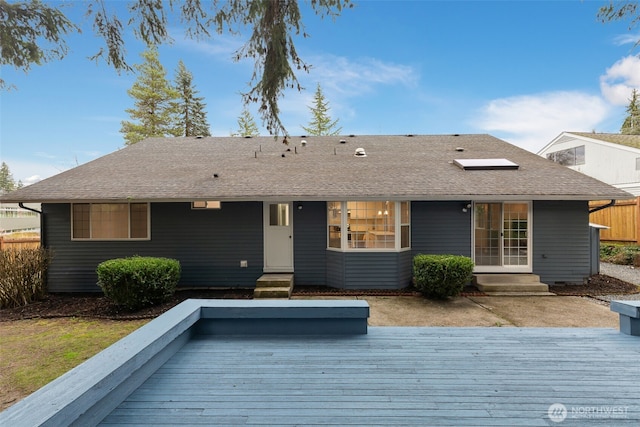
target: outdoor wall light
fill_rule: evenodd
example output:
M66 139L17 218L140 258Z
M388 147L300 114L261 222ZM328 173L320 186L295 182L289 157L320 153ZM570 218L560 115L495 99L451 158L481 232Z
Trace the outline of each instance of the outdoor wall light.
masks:
M472 206L471 203L466 204L462 209L462 212L466 213Z

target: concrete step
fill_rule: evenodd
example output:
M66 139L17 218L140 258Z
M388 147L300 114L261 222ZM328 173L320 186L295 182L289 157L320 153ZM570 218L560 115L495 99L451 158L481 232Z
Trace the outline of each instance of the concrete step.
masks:
M475 274L473 282L476 287L481 291L488 294L498 295L519 294L536 295L534 294L549 295L549 289L547 284L541 283L538 275L532 274Z
M268 274L264 274L259 278L258 278L256 283L256 287L272 287L293 286L293 274L287 273L276 273L274 274L270 273Z
M256 282L256 287L254 291L254 299L263 298L290 298L293 288L294 283L293 280L293 274L285 273L280 274L263 274Z
M540 283L540 279L539 275L533 274L485 274L479 273L474 275L474 280L481 284L487 283L491 284L496 283Z
M526 296L557 296L557 294L550 292L539 291L531 292L508 291L506 292L496 292L486 291L483 293L487 296L507 296L511 297Z
M290 298L292 292L293 286L287 287L259 287L255 288L254 293L254 299L263 298L283 298L287 299Z

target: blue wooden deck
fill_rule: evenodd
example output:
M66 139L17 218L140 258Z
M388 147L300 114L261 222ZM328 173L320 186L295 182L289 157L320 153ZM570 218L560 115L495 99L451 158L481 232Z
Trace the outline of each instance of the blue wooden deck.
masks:
M640 338L625 335L613 329L455 328L370 327L367 335L335 336L229 336L195 335L189 341L101 422L101 426L216 425L341 425L500 426L526 426L640 425ZM566 410L566 420L555 423L548 414L552 404L562 404ZM553 417L563 414L561 410L552 413Z

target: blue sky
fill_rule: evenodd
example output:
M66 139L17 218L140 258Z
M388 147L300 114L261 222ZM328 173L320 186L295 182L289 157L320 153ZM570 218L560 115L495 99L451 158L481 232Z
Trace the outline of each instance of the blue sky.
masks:
M280 104L283 122L291 135L304 134L300 126L308 124L315 85L319 82L331 107L330 116L338 119L344 134L422 134L489 133L535 153L563 131L619 132L632 88L640 88L640 48L634 48L637 30L629 30L626 22L602 24L595 17L603 1L383 1L359 0L353 9L346 10L335 20L318 18L304 5L303 18L309 38L297 40L297 51L313 70L297 75L306 92L288 91ZM0 159L8 164L15 178L29 184L122 148L124 143L119 129L134 101L126 93L137 78L132 74L119 74L104 64L85 59L97 51L101 42L92 33L90 23L83 22L83 34L69 37L70 54L64 60L33 68L28 74L3 66L1 77L18 88L0 93ZM232 62L232 53L242 45L244 38L224 35L202 42L184 39L179 25L171 26L174 44L160 47L160 58L171 81L180 59L193 74L196 87L205 99L213 136L228 136L235 130L242 107L240 92L245 91L253 69L252 61ZM144 46L129 35L128 56L131 63L138 63ZM71 15L80 20L85 8L77 2L68 2ZM123 9L125 2L113 0L108 7ZM256 107L250 106L256 121L260 123Z

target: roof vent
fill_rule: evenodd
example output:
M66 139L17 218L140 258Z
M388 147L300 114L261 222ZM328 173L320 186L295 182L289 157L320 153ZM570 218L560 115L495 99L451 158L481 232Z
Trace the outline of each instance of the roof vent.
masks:
M413 137L415 135L413 134L408 134L405 136L409 137Z
M204 137L202 135L198 135L197 134L196 139L201 139Z
M252 135L244 135L244 139L245 138L249 139L252 138Z
M302 141L301 139L301 144L302 146L306 146L307 142L307 141L303 139Z
M457 147L456 146L455 151L460 152L464 152L464 148L462 147Z
M350 134L349 137L355 137L355 135L354 134Z
M346 140L342 139L338 142L340 142L340 144L346 144Z
M359 157L365 157L367 156L365 151L364 148L357 148L355 151L355 152L354 156Z

